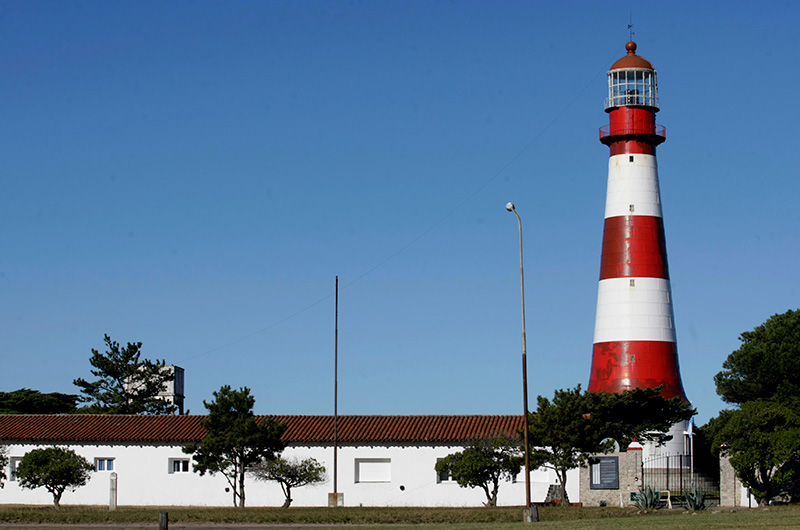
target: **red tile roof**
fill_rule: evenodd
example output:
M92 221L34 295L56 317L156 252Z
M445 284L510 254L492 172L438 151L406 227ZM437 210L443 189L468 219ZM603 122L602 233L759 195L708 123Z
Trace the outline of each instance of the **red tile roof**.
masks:
M201 440L206 433L200 423L207 416L139 415L0 415L0 440L6 443L19 442L52 443L183 443ZM410 416L362 416L350 415L338 417L338 439L340 444L392 443L402 444L466 442L501 434L515 435L523 426L522 415ZM333 444L334 416L275 415L271 417L287 425L282 439L290 445L319 444ZM268 416L256 416L260 420Z

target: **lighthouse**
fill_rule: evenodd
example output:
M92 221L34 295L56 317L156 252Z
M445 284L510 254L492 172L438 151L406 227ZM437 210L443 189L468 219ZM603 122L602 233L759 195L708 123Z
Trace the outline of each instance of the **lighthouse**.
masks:
M591 372L588 391L616 393L631 389L663 387L661 395L667 398L679 397L687 401L680 375L656 156L656 147L666 140L666 129L654 121L659 105L656 70L651 62L636 53L637 45L632 41L626 44L627 54L614 63L608 73L608 97L604 104L610 123L600 128L600 141L610 148L607 191ZM673 428L673 445L678 442L669 452L682 449L682 436L674 436L683 430L681 423Z

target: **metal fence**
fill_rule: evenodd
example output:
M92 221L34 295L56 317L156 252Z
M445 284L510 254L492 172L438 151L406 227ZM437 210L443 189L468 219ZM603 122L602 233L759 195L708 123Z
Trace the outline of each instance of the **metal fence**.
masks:
M708 503L719 503L719 469L709 462L702 460L695 460L693 463L690 455L667 455L650 458L642 462L642 471L643 487L649 487L658 492L669 492L673 504L682 504L685 493L694 486L701 489Z

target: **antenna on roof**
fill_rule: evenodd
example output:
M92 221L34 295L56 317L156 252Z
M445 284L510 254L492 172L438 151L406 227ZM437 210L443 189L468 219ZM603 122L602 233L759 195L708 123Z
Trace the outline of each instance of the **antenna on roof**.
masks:
M629 31L630 39L628 40L633 40L634 33L633 28L634 25L632 21L632 9L630 10L629 21L629 25L628 23L627 28Z

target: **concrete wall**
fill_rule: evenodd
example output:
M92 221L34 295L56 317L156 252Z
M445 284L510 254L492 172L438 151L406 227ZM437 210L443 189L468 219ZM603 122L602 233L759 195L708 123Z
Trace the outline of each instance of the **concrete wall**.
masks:
M455 482L439 482L434 467L437 460L464 448L457 446L377 446L340 446L338 456L338 491L344 494L344 506L480 506L486 500L482 490L459 487ZM117 505L200 506L231 506L233 501L228 483L222 475L211 476L194 473L190 461L189 472L172 472L172 460L191 458L182 453L180 446L156 445L119 446L111 445L78 445L67 447L94 463L97 458L114 459L114 471L118 478ZM325 484L299 488L293 491L294 506L327 506L329 492L333 492L333 447L306 446L286 448L283 457L315 458L327 468L329 477ZM73 492L64 492L61 504L108 505L111 471L94 471L89 483ZM278 483L256 481L248 475L245 489L247 506L280 506L285 499ZM52 504L52 496L44 489L29 490L20 488L17 481L8 480L0 495L0 504ZM359 459L388 462L389 475L380 482L357 481L356 464ZM521 475L517 481L500 483L498 505L524 505L524 481ZM531 472L533 502L543 502L550 484L558 484L554 472L542 469ZM569 473L567 493L573 502L580 502L579 473L577 469ZM9 444L7 452L10 457L21 457L36 446Z
M727 456L720 455L720 505L723 507L757 507L758 503L750 494L748 489L741 482L737 476Z
M631 500L631 493L639 491L642 481L641 473L642 455L642 450L629 449L625 452L615 452L598 456L618 458L619 474L619 487L615 489L592 489L589 467L580 469L580 497L584 506L599 506L604 504L608 506L627 506L636 504Z

